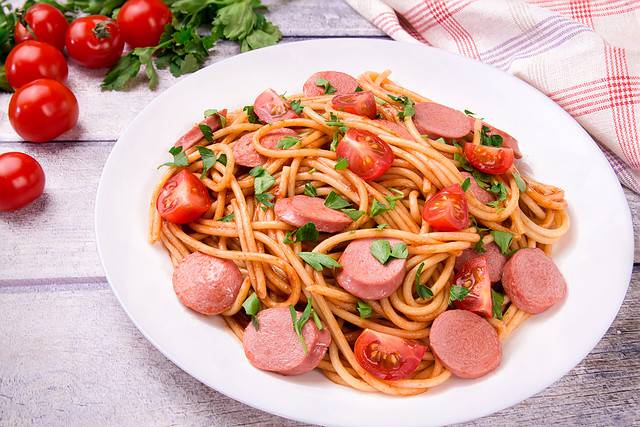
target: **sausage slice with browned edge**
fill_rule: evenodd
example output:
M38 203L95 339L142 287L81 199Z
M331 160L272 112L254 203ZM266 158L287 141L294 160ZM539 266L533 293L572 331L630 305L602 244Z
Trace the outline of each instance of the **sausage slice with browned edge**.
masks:
M304 195L298 195L291 197L278 199L275 204L274 209L275 213L279 220L299 228L309 222L313 222L319 232L324 232L333 233L342 231L349 226L352 222L351 218L342 212L326 207L322 198L315 197L311 197Z
M302 333L307 349L306 353L303 345L294 329L290 309L283 307L264 309L257 314L258 330L251 321L244 331L243 344L245 355L253 366L259 369L275 372L286 375L297 375L313 370L319 364L331 342L331 335L325 327L321 332L312 320L307 321L302 329ZM301 313L297 311L297 318L301 317Z
M566 294L566 282L562 274L550 257L538 248L527 248L517 251L504 266L502 278L502 284L505 291L515 306L528 313L535 314L541 313L563 299Z
M221 122L218 114L212 114L194 126L187 132L183 135L175 142L174 146L181 146L185 150L197 144L204 136L199 126L204 124L210 127L213 132L221 128ZM226 117L227 110L225 109L219 112L220 115Z
M459 111L443 105L433 102L423 102L415 104L415 114L413 118L414 123L420 134L426 135L432 139L440 138L451 139L457 139L462 138L467 135L472 131L472 126L468 116Z
M266 163L267 159L266 157L258 153L253 145L253 136L255 132L251 132L244 135L235 142L232 148L236 164L249 167L254 167ZM278 142L287 136L294 136L298 134L290 128L280 128L272 131L263 136L260 142L265 148L275 149Z
M483 318L469 311L463 310L450 310L442 313L435 319L431 327L429 337L430 345L434 353L444 366L455 375L461 378L471 379L481 377L492 371L500 364L502 354L501 345L496 330Z
M373 300L379 300L387 297L394 293L402 283L406 273L406 259L391 259L384 265L371 254L371 244L377 240L387 240L393 246L402 241L395 239L384 239L369 238L353 240L349 243L342 254L339 261L342 266L335 277L339 285L352 294L362 299Z
M232 306L239 292L243 279L241 272L233 261L206 255L199 252L194 252L187 256L175 267L172 278L174 290L181 303L193 310L205 315L213 315L222 313Z
M465 249L460 256L457 257L455 263L455 270L458 271L468 260L484 255L486 258L490 281L493 283L500 281L503 273L503 269L508 258L502 254L498 246L493 242L483 246L487 252L480 253L473 249L474 248Z
M303 92L305 96L309 97L325 95L325 89L323 86L316 84L318 79L326 79L332 87L336 90L332 95L354 93L358 85L358 81L349 75L345 73L334 71L322 71L315 73L307 79L303 86Z

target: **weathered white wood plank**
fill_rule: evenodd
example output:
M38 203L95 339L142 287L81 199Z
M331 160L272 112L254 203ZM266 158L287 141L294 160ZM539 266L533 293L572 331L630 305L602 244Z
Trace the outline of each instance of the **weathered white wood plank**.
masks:
M40 200L20 211L5 213L0 212L0 281L71 277L75 278L104 276L95 245L93 217L94 202L98 181L105 161L112 146L110 142L73 142L50 144L31 144L7 143L0 145L0 151L23 151L31 154L41 161L47 177L47 183L44 196ZM640 196L626 190L633 217L636 243L635 261L640 263Z
M63 140L115 140L138 112L160 93L180 80L173 77L165 70L160 70L160 85L155 91L151 91L144 85L138 85L127 91L121 92L101 92L100 83L106 70L89 70L70 63L69 75L67 83L78 99L80 110L79 125L75 128L59 138ZM266 3L270 6L268 15L281 29L285 37L283 43L311 37L374 36L385 35L341 0L273 0ZM237 44L229 42L219 42L215 47L206 65L214 63L240 53ZM19 136L14 132L5 116L0 122L0 141L20 141ZM10 95L0 93L0 111L7 111Z
M248 407L207 388L176 367L148 343L127 318L105 283L20 286L0 287L0 383L0 425L194 425L298 425ZM471 424L482 426L545 425L631 425L640 418L640 407L640 269L636 267L631 288L620 313L605 337L583 362L550 388L518 405Z

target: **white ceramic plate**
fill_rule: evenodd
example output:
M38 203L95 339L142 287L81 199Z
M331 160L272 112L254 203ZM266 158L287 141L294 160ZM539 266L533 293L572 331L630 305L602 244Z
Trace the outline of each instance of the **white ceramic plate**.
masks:
M96 232L101 259L113 291L136 326L163 354L188 373L209 386L241 402L287 418L326 425L415 426L447 424L477 418L518 403L552 384L579 363L599 341L614 319L627 290L633 262L633 233L628 206L616 177L594 142L568 114L534 88L500 71L456 55L418 45L366 39L330 39L283 44L235 56L201 70L162 93L137 116L117 142L105 166L99 186L96 205ZM392 80L440 102L459 109L470 109L518 138L527 163L536 179L565 188L572 222L571 232L557 247L553 257L568 281L568 296L562 304L527 321L504 345L502 364L494 373L475 381L453 379L425 394L407 399L359 392L333 384L317 372L295 377L285 377L256 370L246 360L241 345L218 317L206 318L189 311L178 302L171 287L171 263L161 247L147 244L147 206L152 189L160 174L156 167L167 159L167 149L207 108L240 107L252 103L256 95L269 86L279 92L299 92L307 77L318 70L339 70L356 76L366 70L393 69Z

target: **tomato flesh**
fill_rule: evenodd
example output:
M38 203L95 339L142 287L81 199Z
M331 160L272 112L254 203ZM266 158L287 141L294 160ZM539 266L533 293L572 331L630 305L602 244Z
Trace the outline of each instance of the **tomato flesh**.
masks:
M377 136L370 132L358 129L349 128L338 144L336 150L338 157L346 158L348 161L348 168L358 176L367 181L375 179L383 175L390 167L394 159L394 155L389 145Z
M170 222L177 224L183 224L195 221L199 218L209 209L211 202L207 189L202 182L186 169L182 170L170 178L165 184L159 194L156 203L158 211L162 218Z
M490 318L492 314L491 284L489 276L486 256L483 255L470 259L463 265L454 279L454 285L461 286L471 291L461 300L457 300L453 302L455 307L461 309L471 311L479 315Z
M366 91L362 92L358 92L350 94L337 95L332 98L332 105L334 109L374 119L376 117L377 111L374 95L371 92Z
M266 123L288 119L298 118L299 116L291 108L288 102L285 100L272 89L267 89L258 96L254 102L254 111L260 120Z
M440 231L458 231L467 227L469 223L468 212L468 206L465 194L459 184L454 184L442 189L427 201L424 206L422 214L423 219L434 229Z
M77 123L79 112L78 103L73 93L65 86L57 81L49 79L38 79L20 87L12 96L9 105L9 120L15 131L25 140L35 142L46 142L73 128Z
M402 338L367 329L365 329L359 336L356 341L354 351L356 359L360 366L376 377L385 380L396 380L409 377L417 368L426 351L426 347L416 342L409 341Z
M0 211L9 211L21 208L32 202L42 194L45 184L45 175L43 170L39 163L32 157L26 154L18 152L7 152L0 155Z
M98 68L109 67L115 64L119 59L124 47L124 41L121 36L118 24L114 21L106 16L98 15L92 15L79 18L73 21L68 29L65 43L68 55L81 65L88 68Z
M5 64L5 69L8 82L15 89L20 87L29 82L42 78L48 78L63 82L67 79L68 71L68 67L65 59L62 53L53 46L37 41L30 40L21 43L12 49L7 58Z
M62 12L50 4L42 3L38 3L28 8L24 16L24 20L30 28L26 28L21 22L17 22L14 31L14 37L16 44L29 40L35 40L52 45L59 50L63 50L65 43L65 35L68 27L68 23Z
M478 145L471 143L464 144L464 154L470 164L480 171L484 173L497 175L506 173L512 166L514 159L514 153L513 149L505 147L494 147L482 145Z
M117 22L120 27L121 33L126 43L133 47L145 47L157 45L164 30L165 25L169 24L172 18L172 14L169 8L162 0L127 0L118 13Z

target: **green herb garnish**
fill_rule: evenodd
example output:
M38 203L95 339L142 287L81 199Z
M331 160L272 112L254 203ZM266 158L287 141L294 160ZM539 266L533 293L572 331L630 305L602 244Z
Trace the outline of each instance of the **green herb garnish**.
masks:
M321 271L325 268L338 268L342 267L336 260L329 256L325 254L318 253L312 252L301 252L297 254L310 266L317 271Z

